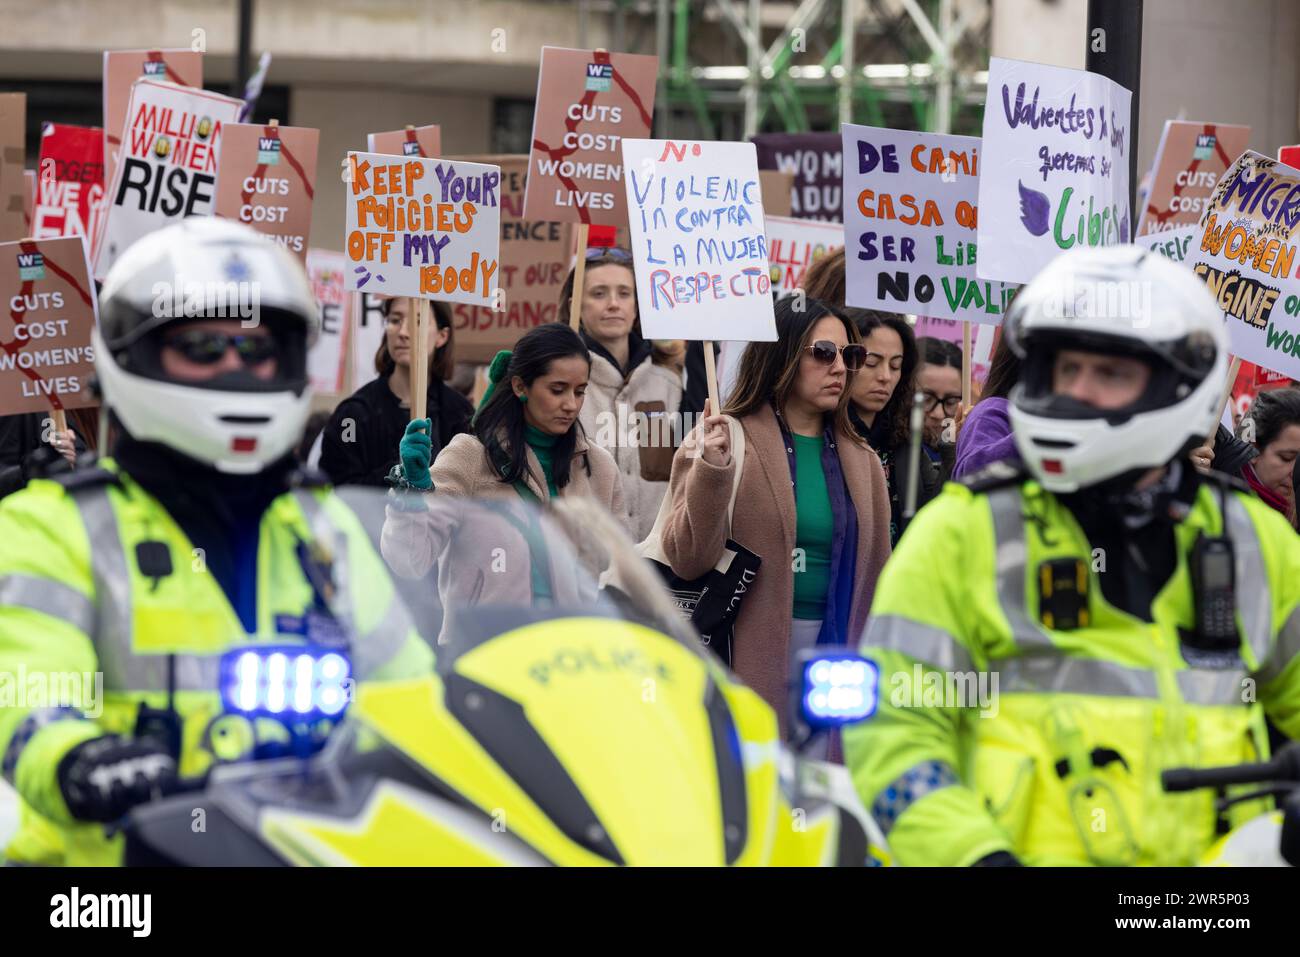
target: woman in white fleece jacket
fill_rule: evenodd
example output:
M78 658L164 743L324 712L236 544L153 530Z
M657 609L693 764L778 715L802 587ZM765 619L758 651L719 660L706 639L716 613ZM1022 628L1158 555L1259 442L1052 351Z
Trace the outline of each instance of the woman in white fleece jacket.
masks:
M650 531L667 488L675 446L684 430L675 425L683 388L682 368L662 354L658 355L640 335L633 262L629 251L617 247L587 250L581 313L583 338L592 354L591 375L580 419L589 441L613 454L621 474L627 512L621 518L635 541L641 542ZM571 272L562 290L559 316L569 316L575 275Z

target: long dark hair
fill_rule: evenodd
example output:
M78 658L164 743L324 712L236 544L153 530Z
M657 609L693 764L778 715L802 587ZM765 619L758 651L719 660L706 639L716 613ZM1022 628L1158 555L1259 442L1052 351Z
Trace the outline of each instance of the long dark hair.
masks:
M1238 431L1239 438L1247 434L1247 419L1253 423L1254 432L1253 443L1261 452L1278 437L1288 425L1300 425L1300 390L1293 387L1263 391L1257 394L1250 407L1242 418Z
M1008 337L1002 334L990 362L990 366L981 392L979 401L989 398L1008 398L1011 390L1020 379L1021 361L1010 347Z
M435 349L429 363L429 379L431 383L436 380L444 381L450 378L454 369L454 334L452 313L449 304L438 300L430 300L431 312L438 330L446 329L449 335L443 345ZM387 330L381 336L374 362L377 373L382 376L391 375L395 367L395 362L387 348ZM380 301L380 310L386 321L395 298L387 298ZM408 317L412 332L412 345L414 345L414 314ZM408 299L410 310L415 308L414 299Z
M517 341L504 368L493 368L493 392L477 413L473 422L473 430L506 484L518 482L527 472L526 423L523 406L509 385L516 375L527 385L548 373L553 361L578 356L590 366L590 353L580 337L567 324L547 323L530 330ZM570 480L570 469L580 423L576 420L568 431L557 439L554 449L553 475L557 489L565 487Z
M829 315L843 323L848 341L855 344L861 341L857 326L839 311L816 299L805 298L802 309L795 307L800 300L794 296L777 301L775 308L777 340L773 342L751 342L743 353L734 387L724 407L725 414L740 418L754 413L773 401L778 411L783 409L798 377L801 358L811 339L812 331L819 320ZM849 417L849 400L854 372L846 375L845 388L834 414L834 427L859 445L867 445L853 427Z
M901 315L872 310L849 310L850 317L854 319L864 343L874 329L887 328L897 333L901 342L903 353L900 377L889 400L877 415L877 421L884 422L891 445L897 449L907 442L910 430L909 419L912 397L915 391L915 375L919 359L914 332Z

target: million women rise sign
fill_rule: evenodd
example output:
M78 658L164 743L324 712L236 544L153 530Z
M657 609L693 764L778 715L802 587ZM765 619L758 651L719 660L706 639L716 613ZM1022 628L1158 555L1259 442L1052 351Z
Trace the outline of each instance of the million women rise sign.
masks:
M144 77L134 83L123 134L122 148L109 192L110 201L96 244L94 277L102 280L123 250L144 235L190 215L212 215L222 128L235 122L243 101Z

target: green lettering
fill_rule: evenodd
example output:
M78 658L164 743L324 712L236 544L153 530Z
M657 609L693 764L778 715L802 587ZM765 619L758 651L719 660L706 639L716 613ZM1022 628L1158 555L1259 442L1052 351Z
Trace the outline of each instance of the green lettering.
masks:
M1069 249L1075 244L1075 238L1072 234L1067 240L1062 231L1065 217L1073 191L1073 187L1066 187L1061 197L1059 204L1053 232L1054 240L1060 249Z

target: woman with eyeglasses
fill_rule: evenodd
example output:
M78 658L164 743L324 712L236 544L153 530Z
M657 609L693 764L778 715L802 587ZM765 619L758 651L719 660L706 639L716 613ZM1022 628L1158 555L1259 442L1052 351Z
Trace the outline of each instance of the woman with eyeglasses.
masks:
M924 437L923 449L929 458L939 466L940 485L949 480L955 461L955 446L957 435L963 423L965 413L962 406L962 350L954 343L932 337L919 337L917 343L922 361L917 377L917 384L923 395L923 408L926 416L923 421Z
M658 352L640 335L635 279L631 254L625 249L615 247L587 249L581 309L581 335L591 354L591 374L580 418L589 440L610 452L619 465L627 510L617 517L627 526L635 541L642 541L650 531L665 493L676 443L674 421L682 399L683 375L674 349L666 346ZM571 271L561 291L559 317L568 320L573 295L574 275Z
M915 335L903 316L879 311L847 308L843 311L855 321L867 352L863 369L855 376L850 395L850 418L856 430L879 456L885 472L890 502L890 542L895 545L902 533L907 481L911 460L910 414L918 356ZM846 288L844 252L840 249L817 260L804 276L805 293L831 305L843 307ZM938 466L923 454L919 463L917 505L918 509L937 495L942 486Z
M415 331L411 298L401 297L381 300L380 307L385 320L384 333L373 362L378 376L338 405L323 432L320 465L335 485L363 485L387 487L387 476L399 460L398 448L411 417L412 360ZM430 359L428 364L427 415L432 424L431 446L434 457L455 435L468 432L474 409L468 400L445 383L454 368L452 314L447 303L431 301L431 312L435 321L429 332Z
M755 581L740 606L732 641L732 664L737 674L775 709L785 726L792 663L799 652L821 645L854 647L863 630L877 578L890 552L888 495L879 459L852 427L848 411L854 371L862 368L866 352L853 322L811 297L798 309L793 299L783 299L775 306L777 341L750 343L741 359L736 384L721 415L709 413L675 455L670 486L673 506L661 542L675 574L696 579L717 564L729 537L763 559ZM732 428L743 431L745 447L731 528L726 525L736 463L731 456Z

